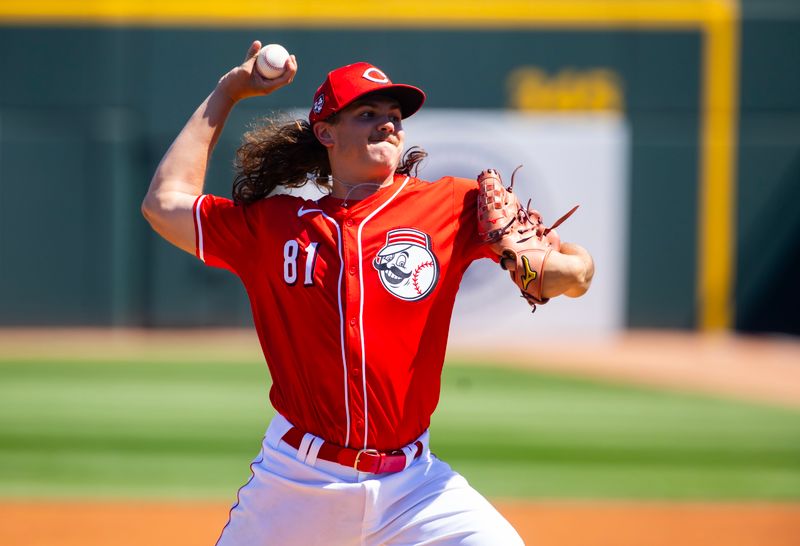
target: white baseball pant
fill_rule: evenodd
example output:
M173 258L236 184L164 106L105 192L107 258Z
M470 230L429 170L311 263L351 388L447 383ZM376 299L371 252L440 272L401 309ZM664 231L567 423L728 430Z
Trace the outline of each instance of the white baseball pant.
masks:
M259 454L251 465L252 477L239 491L228 521L216 546L304 545L339 546L419 546L423 545L512 546L524 544L522 539L493 506L445 463L430 453L427 432L419 439L424 446L422 455L414 460L414 450L407 450L408 465L404 471L379 475L369 474L315 458L322 440L307 434L311 447L305 460L298 460L298 450L280 440L292 425L278 414L269 425Z

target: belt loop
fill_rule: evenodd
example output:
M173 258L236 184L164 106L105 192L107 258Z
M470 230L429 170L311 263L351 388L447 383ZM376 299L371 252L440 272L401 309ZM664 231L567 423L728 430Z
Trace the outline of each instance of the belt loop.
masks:
M314 436L309 433L305 433L296 454L296 459L301 462L305 462L307 457L310 445L314 438Z
M405 456L406 461L405 462L404 470L407 469L410 464L414 461L416 453L418 448L416 443L405 446L402 450Z
M267 429L266 436L266 442L268 446L274 450L277 450L280 442L288 431L293 428L291 423L280 414L275 414Z
M304 462L310 466L315 466L320 449L325 441L321 438L317 437L313 437L313 439L308 450L308 453Z

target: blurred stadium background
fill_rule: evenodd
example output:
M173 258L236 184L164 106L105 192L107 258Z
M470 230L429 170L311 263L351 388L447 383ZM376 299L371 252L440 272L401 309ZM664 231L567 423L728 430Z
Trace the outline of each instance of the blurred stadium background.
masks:
M300 72L291 88L237 106L217 147L207 181L208 192L229 196L234 152L252 119L278 111L302 116L327 70L362 59L383 67L395 81L415 83L429 93L425 109L405 124L409 141L431 152L421 174L430 180L446 173L470 178L489 165L508 175L520 162L519 189L551 220L579 202L579 212L559 230L563 238L584 243L598 260L595 286L585 298L554 302L532 316L491 264L478 264L468 272L456 307L440 408L436 415L434 448L502 507L533 544L661 544L800 545L800 284L795 279L800 249L800 3L793 0L547 0L480 2L431 1L398 4L293 2L277 6L254 2L72 2L0 1L0 516L0 544L212 544L271 414L266 396L269 379L259 356L245 293L233 275L204 267L152 234L138 210L153 170L186 119L254 39L283 44L298 57ZM497 349L489 343L499 326L517 341Z

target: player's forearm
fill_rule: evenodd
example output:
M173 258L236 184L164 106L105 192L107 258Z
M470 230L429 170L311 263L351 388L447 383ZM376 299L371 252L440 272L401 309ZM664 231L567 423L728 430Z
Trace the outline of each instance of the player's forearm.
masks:
M190 253L195 252L195 232L193 206L197 197L202 193L208 164L213 150L233 106L239 101L249 97L266 95L290 83L297 71L296 59L292 56L285 62L283 75L273 79L262 77L254 69L261 41L252 41L243 63L228 71L219 81L216 88L196 110L163 157L153 177L147 194L142 204L142 212L152 227L169 242Z
M153 177L145 202L145 206L149 205L169 208L169 202L180 195L195 196L202 194L208 163L229 114L235 102L218 86L196 110L172 144L162 159Z
M594 263L590 254L582 247L573 243L563 243L559 252L552 252L544 268L543 283L543 297L548 298L564 295L571 297L579 297L587 292L591 284L594 273Z

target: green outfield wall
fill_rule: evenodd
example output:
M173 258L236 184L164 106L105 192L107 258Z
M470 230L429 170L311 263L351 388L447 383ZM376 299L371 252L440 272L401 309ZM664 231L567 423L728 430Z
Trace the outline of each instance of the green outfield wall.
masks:
M209 193L230 194L233 153L249 121L272 110L305 109L324 74L333 67L364 59L385 68L395 80L417 83L428 92L428 108L513 109L545 115L607 112L623 116L630 129L627 224L626 324L631 327L735 329L800 333L800 291L793 277L800 255L800 70L800 8L791 3L754 4L698 0L694 2L666 2L674 11L630 14L613 2L601 14L545 11L492 20L434 15L417 25L408 17L392 24L361 16L333 23L291 14L271 21L234 16L205 11L159 18L125 11L125 2L108 2L124 13L31 13L12 2L0 12L0 325L139 325L150 326L249 325L249 307L239 282L226 272L206 268L155 236L137 210L156 165L187 118L254 38L285 44L300 59L301 69L293 85L267 98L248 100L236 108L219 143L206 183Z

